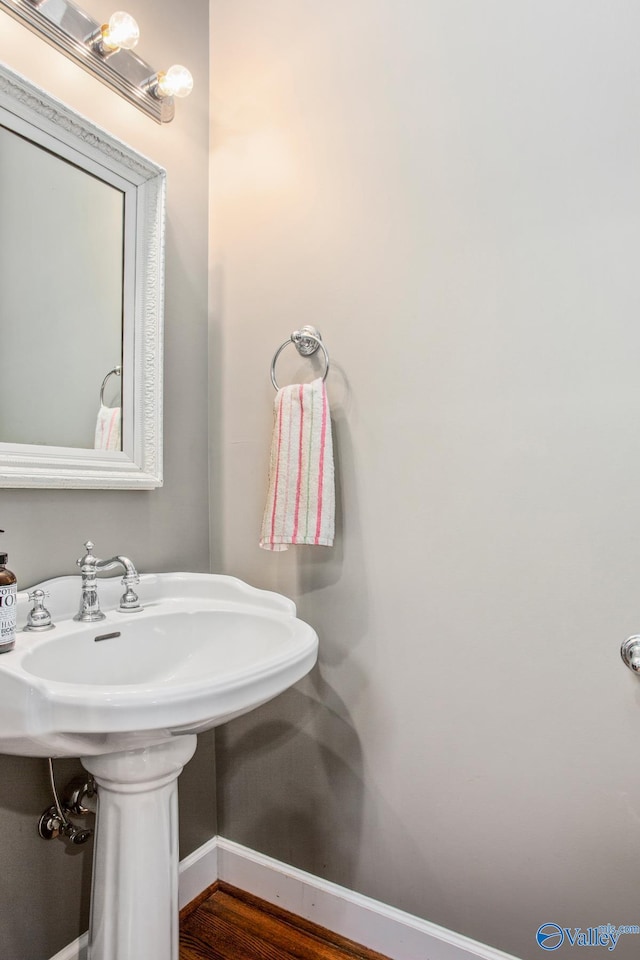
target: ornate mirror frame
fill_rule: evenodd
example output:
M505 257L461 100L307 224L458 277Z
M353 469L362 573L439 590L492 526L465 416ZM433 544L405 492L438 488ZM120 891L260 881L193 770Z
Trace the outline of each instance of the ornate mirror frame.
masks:
M165 216L166 175L164 170L0 63L0 122L95 175L119 184L124 194L125 220L124 232L123 373L124 394L123 447L122 452L0 442L0 487L24 488L147 489L162 486L162 404ZM61 377L68 376L70 371L61 371Z

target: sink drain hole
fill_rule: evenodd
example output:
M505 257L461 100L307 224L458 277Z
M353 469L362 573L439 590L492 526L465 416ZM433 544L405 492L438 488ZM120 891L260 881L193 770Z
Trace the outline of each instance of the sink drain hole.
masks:
M94 638L94 642L96 642L110 639L120 637L122 632L117 631L109 633L99 635Z

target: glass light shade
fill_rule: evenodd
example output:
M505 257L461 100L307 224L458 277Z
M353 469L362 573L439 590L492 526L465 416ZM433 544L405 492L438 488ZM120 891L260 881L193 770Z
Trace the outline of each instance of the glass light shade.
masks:
M102 42L107 49L112 50L122 49L129 50L134 48L138 43L140 32L138 25L134 18L129 14L122 11L117 11L110 18L106 31L103 31Z
M164 73L159 73L157 82L158 94L162 97L185 97L189 95L193 88L193 78L190 72L186 67L177 64L172 66Z

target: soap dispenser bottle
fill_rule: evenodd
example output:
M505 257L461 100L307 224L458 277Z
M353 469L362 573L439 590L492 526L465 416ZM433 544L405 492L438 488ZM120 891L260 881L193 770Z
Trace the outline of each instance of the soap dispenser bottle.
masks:
M0 654L12 650L15 644L17 597L17 581L14 573L7 569L8 554L0 552ZM0 529L0 533L5 532Z

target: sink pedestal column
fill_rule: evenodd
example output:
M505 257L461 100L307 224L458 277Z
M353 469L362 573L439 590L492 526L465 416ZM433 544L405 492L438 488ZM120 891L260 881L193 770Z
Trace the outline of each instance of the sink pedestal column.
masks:
M165 743L119 753L81 758L83 766L93 775L99 787L92 888L88 960L178 960L178 829L177 778L195 750L197 739L195 735L177 737Z

